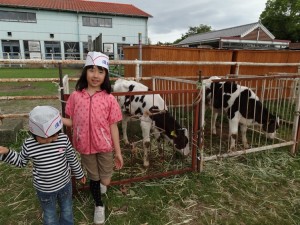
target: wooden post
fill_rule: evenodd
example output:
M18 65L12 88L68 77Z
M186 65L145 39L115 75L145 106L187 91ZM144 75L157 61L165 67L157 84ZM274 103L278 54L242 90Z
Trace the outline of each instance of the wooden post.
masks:
M64 96L63 81L62 68L62 64L60 63L58 64L59 68L59 81L60 95L61 103L62 117L65 117L65 105ZM63 130L66 134L66 129L64 125L63 128Z

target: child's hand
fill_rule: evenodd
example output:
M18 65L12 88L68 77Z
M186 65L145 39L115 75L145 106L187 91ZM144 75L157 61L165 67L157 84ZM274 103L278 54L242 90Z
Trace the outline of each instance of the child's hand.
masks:
M62 117L63 126L64 125L68 127L72 127L73 124L72 119L68 118L66 118Z
M86 177L85 176L80 179L80 183L85 184L86 182Z
M3 146L0 146L0 154L7 154L9 151L9 149Z
M123 166L123 158L121 154L116 154L115 157L115 166L117 170L121 169Z

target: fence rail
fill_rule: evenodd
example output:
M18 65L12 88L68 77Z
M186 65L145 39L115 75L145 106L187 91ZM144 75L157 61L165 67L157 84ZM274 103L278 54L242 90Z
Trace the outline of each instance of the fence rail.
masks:
M215 65L224 66L236 66L234 74L238 75L239 73L240 67L245 66L257 67L261 66L274 67L280 67L284 66L293 67L298 67L298 71L300 71L300 63L265 63L243 62L231 62L209 61L164 61L130 60L111 60L110 63L112 65L135 65L135 75L136 79L140 79L141 70L143 65L169 65L186 66L190 65L197 66L217 66ZM53 65L84 65L85 61L83 60L43 60L37 59L39 60L31 59L0 59L0 65L2 64L6 65L7 64L30 64Z

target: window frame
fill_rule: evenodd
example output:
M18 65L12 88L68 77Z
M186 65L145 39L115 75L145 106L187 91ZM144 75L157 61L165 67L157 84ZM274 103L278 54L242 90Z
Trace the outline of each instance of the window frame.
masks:
M0 21L11 22L31 23L37 23L36 14L37 13L32 12L28 12L14 11L10 11L0 10Z
M101 27L112 28L112 18L99 17L91 16L82 16L82 24L83 26L94 27Z

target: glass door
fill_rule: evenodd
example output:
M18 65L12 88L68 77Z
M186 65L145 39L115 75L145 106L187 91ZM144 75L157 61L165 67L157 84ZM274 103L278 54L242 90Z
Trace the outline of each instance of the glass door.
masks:
M3 58L6 59L19 59L21 58L20 51L19 41L2 41L2 46Z
M61 55L61 51L60 42L45 42L45 59L59 60L62 59Z

